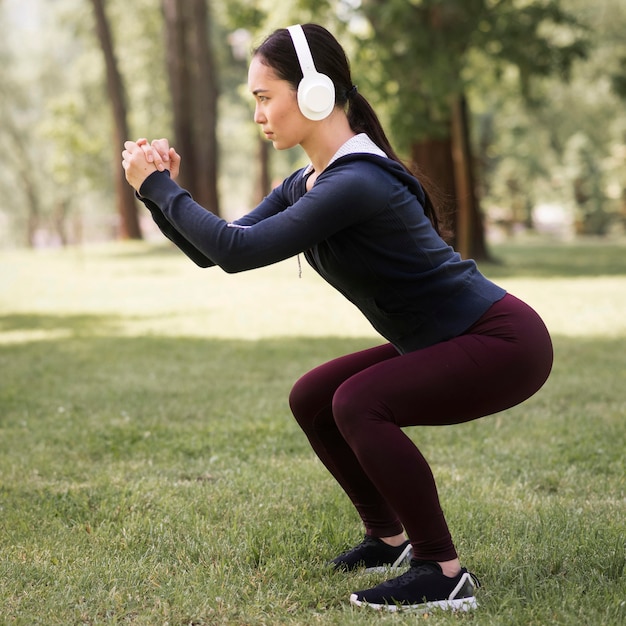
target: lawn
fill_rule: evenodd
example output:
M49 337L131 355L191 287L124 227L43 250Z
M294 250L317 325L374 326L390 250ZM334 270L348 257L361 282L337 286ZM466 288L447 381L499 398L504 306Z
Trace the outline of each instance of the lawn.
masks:
M480 609L472 614L386 615L348 605L349 592L380 581L380 575L329 573L326 560L360 539L362 530L348 502L317 460L290 415L286 401L291 384L304 371L329 358L376 343L378 339L357 313L304 265L301 279L295 259L258 271L229 276L216 269L201 270L164 244L132 243L36 252L0 252L0 624L271 625L347 624L614 625L626 623L626 422L626 244L591 241L575 243L515 243L493 247L498 263L483 264L484 272L538 309L553 333L556 358L553 374L543 390L520 407L468 424L445 428L415 428L408 431L432 463L447 516L465 564L481 578Z

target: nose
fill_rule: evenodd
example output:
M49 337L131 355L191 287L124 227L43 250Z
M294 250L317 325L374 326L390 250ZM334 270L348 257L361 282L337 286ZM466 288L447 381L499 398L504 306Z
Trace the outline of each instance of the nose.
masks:
M261 110L258 103L255 105L254 116L254 122L260 125L266 122L266 118L262 111Z

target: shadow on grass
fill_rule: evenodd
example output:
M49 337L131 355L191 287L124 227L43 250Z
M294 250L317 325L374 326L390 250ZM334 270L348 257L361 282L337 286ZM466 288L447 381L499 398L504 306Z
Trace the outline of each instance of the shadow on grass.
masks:
M274 410L288 415L286 400L290 387L300 375L319 364L338 356L374 345L372 338L301 337L273 338L251 341L233 339L179 338L157 336L123 337L114 335L115 319L107 316L50 316L14 315L0 318L0 330L59 329L71 330L74 334L64 337L0 344L0 367L3 373L0 389L0 414L7 418L14 411L35 414L50 407L75 407L94 415L109 412L114 415L131 412L148 417L161 413L166 405L173 413L200 419L208 413L232 416L233 410L244 415L271 414ZM599 410L624 403L622 385L626 371L626 338L586 339L556 336L555 341L555 368L543 394L554 412L572 411L593 403Z
M216 623L211 619L190 619L180 598L190 596L200 608L209 588L234 599L227 623L240 623L241 613L262 615L254 603L263 592L263 610L277 599L270 589L276 587L302 605L292 622L292 609L281 608L284 623L312 623L315 594L337 598L336 582L324 587L308 568L339 540L320 538L319 528L355 524L345 502L321 466L312 464L310 445L289 414L286 395L297 377L320 362L371 345L371 338L281 338L253 341L195 338L103 336L103 331L116 320L106 316L12 316L0 321L1 329L16 331L40 327L77 331L73 337L0 345L0 495L4 541L0 544L9 564L5 595L25 615L22 598L29 594L42 608L30 608L30 623L49 622L50 606L63 611L63 623L72 623L68 599L89 596L88 610L123 621L131 614L155 616L155 588L173 608L170 623ZM626 338L586 339L555 337L556 365L548 385L510 419L499 418L447 429L412 429L421 446L433 454L458 536L487 574L484 613L490 623L531 623L539 613L534 607L541 600L543 616L572 603L564 623L579 623L580 615L591 616L585 623L618 624L606 619L606 608L622 601L623 545L619 513L623 507L623 382L626 371ZM327 611L334 624L354 621L334 600ZM108 581L128 603L111 608L111 594L101 581ZM532 607L522 618L506 620L513 610L524 602ZM252 597L241 597L241 584L259 580ZM294 576L293 553L304 563ZM144 604L130 604L145 593ZM136 581L148 580L144 590Z
M353 339L271 339L260 341L157 337L122 337L83 334L61 338L0 344L0 427L4 436L0 442L0 476L14 455L21 457L21 450L37 450L38 463L48 474L73 474L118 462L190 467L196 458L205 465L214 456L236 459L238 463L260 456L311 453L289 412L287 397L292 384L305 371L339 354L368 346L372 341ZM2 328L29 327L36 323L50 329L72 327L76 318L57 316L17 316L3 323ZM98 319L84 320L79 316L79 330L96 328Z
M44 332L63 332L75 336L111 334L119 330L121 326L120 319L112 315L95 315L91 314L59 315L27 313L16 313L7 315L0 315L0 332L15 332L20 331L26 333L30 331Z
M555 243L501 244L491 246L491 252L496 262L484 262L479 264L482 271L491 278L505 277L538 277L542 278L563 277L616 276L626 275L626 245L617 243L609 243L598 240L582 240L571 244L554 242Z

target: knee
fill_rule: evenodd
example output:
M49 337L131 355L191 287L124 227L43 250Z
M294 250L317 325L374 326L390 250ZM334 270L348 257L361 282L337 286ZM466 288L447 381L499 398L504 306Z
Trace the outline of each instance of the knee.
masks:
M306 431L312 424L319 412L323 409L324 403L327 405L331 402L322 398L318 387L315 383L314 377L309 374L302 375L293 386L290 392L288 400L291 411L299 425Z
M306 399L308 394L306 385L302 381L301 377L293 386L290 392L288 400L290 408L295 418L299 421L299 416L305 411L303 411L307 404Z
M332 406L332 411L338 428L346 440L350 440L363 426L368 414L372 407L365 391L361 389L355 389L351 384L343 384L338 388L333 397Z

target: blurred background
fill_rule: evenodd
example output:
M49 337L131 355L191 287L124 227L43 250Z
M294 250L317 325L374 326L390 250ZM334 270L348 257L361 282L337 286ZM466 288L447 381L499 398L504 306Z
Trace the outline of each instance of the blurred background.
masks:
M168 137L184 159L180 181L204 207L230 220L248 211L282 178L307 161L299 149L277 153L252 122L253 101L245 86L250 53L274 28L311 21L323 24L338 37L351 59L354 82L376 109L401 157L416 164L438 192L455 229L456 247L466 256L488 259L490 242L530 237L623 239L626 221L626 2L620 0L405 0L4 0L0 4L0 248L57 247L120 239L148 239L160 237L123 178L120 155L124 139Z

